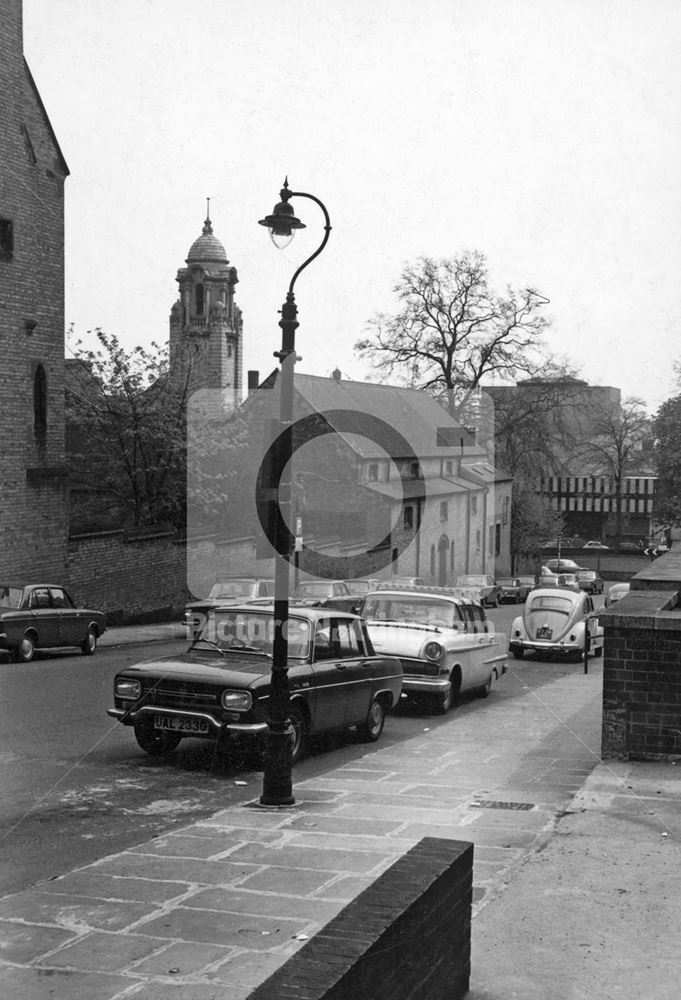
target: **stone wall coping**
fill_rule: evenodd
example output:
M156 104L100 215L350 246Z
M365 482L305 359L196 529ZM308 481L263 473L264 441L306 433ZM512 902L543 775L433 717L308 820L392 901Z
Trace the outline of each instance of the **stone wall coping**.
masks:
M657 590L632 590L614 606L599 612L598 617L601 624L605 629L614 627L631 629L652 628L681 628L681 608L676 608L678 593L677 589Z
M632 578L632 589L648 589L651 585L660 584L659 590L673 587L681 589L681 548L672 550L656 559Z

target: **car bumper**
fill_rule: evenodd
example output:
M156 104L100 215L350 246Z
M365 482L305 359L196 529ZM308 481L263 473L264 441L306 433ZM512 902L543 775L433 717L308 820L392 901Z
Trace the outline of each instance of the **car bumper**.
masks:
M519 641L513 641L509 643L509 652L513 653L516 651L530 651L551 656L568 656L583 651L584 647L583 643L575 643L555 644L548 642L521 640Z
M402 691L408 693L416 693L447 694L451 687L451 683L448 677L444 676L429 677L409 676L403 676Z
M139 709L129 711L117 708L110 708L106 710L109 716L126 725L132 725L137 721L145 717L160 715L189 719L198 719L208 721L210 734L216 736L223 734L250 736L266 732L268 728L267 722L245 723L241 722L217 720L211 715L205 712L163 708L159 706L143 706Z

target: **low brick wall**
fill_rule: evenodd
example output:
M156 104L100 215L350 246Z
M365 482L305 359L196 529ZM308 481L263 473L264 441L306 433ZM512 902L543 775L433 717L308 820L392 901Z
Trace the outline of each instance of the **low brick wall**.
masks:
M470 973L473 844L425 837L323 928L303 948L248 996L252 1000L391 1000L458 1000L468 992Z
M681 608L678 603L681 592L681 553L673 551L656 560L632 579L630 594L599 617L605 631L603 678L602 757L606 759L665 760L681 758Z

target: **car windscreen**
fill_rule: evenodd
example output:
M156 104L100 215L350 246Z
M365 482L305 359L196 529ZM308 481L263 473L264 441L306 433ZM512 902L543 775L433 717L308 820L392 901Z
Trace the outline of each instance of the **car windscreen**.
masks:
M405 621L450 628L457 628L460 624L458 607L450 602L431 597L406 595L385 597L378 595L368 597L365 601L362 614L366 620L377 621Z
M272 614L253 611L219 609L209 614L196 641L199 645L204 639L223 650L231 650L237 652L241 649L272 655L274 639L275 619ZM295 659L306 659L309 653L310 639L310 624L305 620L291 615L283 625L288 642L288 657Z
M299 587L297 593L303 596L325 597L333 595L333 585L329 583L320 582L318 583L302 583Z
M491 581L489 577L481 575L466 575L457 577L455 582L455 586L460 587L482 587L491 585Z
M566 616L571 614L575 603L569 599L556 594L543 595L538 595L532 599L528 609L530 613L545 611L557 612Z
M209 594L209 598L214 599L249 597L253 590L253 585L252 581L245 580L217 581L212 587Z
M0 608L6 608L19 609L23 592L22 588L6 586L0 586Z

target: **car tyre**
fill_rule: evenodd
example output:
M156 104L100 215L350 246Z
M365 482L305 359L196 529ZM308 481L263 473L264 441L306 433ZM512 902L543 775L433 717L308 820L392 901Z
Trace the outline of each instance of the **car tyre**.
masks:
M293 731L291 756L293 766L305 755L307 747L308 729L308 720L305 711L297 701L291 703L289 710L289 720Z
M524 649L520 648L516 649L512 649L512 655L513 655L515 659L522 659L524 655Z
M134 734L137 742L141 749L151 756L166 756L172 753L178 746L182 737L176 733L154 729L151 720L147 719L139 721L134 724Z
M386 713L384 705L380 698L375 697L370 704L366 719L359 728L359 733L361 740L369 742L374 742L378 740L384 728Z
M89 628L86 638L80 647L83 655L90 656L95 653L97 646L97 633L93 628Z
M492 690L493 682L493 674L490 674L487 683L479 689L479 694L482 699L487 698L490 694Z
M15 650L15 658L17 662L27 663L33 660L35 652L35 640L33 636L29 634L25 634L21 639L19 644Z
M598 658L602 656L603 652L603 646L601 645L602 646L595 647L592 651L591 655L596 658Z

